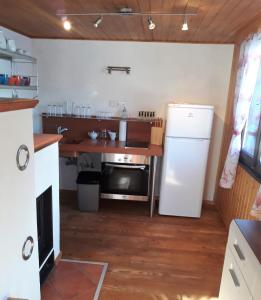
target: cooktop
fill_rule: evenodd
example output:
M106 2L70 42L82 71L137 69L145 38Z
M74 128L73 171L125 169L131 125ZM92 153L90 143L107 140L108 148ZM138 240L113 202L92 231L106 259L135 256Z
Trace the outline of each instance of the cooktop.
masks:
M148 149L149 145L149 143L148 142L136 141L126 141L125 148L144 148Z

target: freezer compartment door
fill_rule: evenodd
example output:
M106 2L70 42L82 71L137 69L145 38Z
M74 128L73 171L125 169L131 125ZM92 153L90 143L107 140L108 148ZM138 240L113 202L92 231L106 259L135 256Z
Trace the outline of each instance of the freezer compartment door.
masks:
M193 217L200 217L202 202L206 170L209 144L209 140L203 139L166 138L162 173L162 178L160 194L159 213L165 215Z
M209 107L204 108L182 107L171 107L171 105L168 109L167 121L166 130L166 136L171 137L176 137L199 138L204 138L209 139L211 135L212 126L214 110Z

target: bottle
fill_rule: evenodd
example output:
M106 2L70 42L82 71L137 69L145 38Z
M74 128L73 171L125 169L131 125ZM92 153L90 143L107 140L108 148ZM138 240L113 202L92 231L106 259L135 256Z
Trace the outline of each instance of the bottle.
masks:
M119 141L124 141L122 142L126 141L127 133L127 121L125 120L120 120L119 129Z
M126 119L128 116L127 110L125 105L123 105L123 108L121 113L121 117L122 119Z

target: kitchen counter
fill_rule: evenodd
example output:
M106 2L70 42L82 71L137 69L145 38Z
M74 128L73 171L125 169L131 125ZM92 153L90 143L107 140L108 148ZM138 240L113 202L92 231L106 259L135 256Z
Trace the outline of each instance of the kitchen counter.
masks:
M149 156L156 156L160 157L163 153L163 149L162 146L155 145L151 145L147 148L125 148L125 142L105 140L97 140L85 139L81 141L75 141L60 143L60 155L66 157L77 157L81 153L112 153L133 154Z
M35 152L36 152L56 142L59 142L62 138L63 137L62 135L54 134L34 134L34 148Z
M249 245L259 262L261 265L261 221L247 220L236 219L235 221L237 225L247 241Z
M82 153L117 153L124 154L143 155L152 157L152 163L151 165L152 169L151 184L150 207L150 216L152 217L154 212L155 200L155 180L156 174L157 158L163 155L163 146L154 145L150 144L148 148L125 148L125 142L105 140L93 140L89 139L77 140L68 140L65 139L60 142L59 148L60 156L67 157L78 157Z

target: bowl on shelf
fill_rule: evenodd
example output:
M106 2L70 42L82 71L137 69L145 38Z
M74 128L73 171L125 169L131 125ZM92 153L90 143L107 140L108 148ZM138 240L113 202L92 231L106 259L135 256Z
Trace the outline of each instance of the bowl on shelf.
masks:
M2 31L0 29L0 48L5 49L6 49L7 46L5 37Z
M16 47L15 40L11 39L7 39L6 42L7 40L7 46L10 51L15 52L16 51Z

